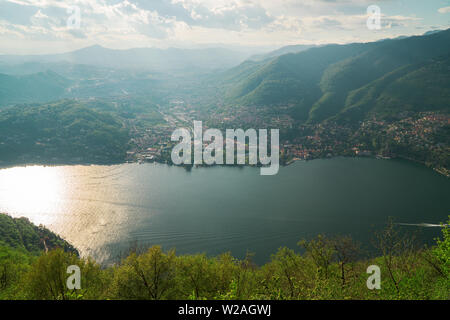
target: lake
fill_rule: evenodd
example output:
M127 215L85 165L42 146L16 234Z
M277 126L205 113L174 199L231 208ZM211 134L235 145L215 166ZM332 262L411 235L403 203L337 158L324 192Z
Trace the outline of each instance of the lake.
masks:
M24 216L37 224L43 224L69 241L84 255L89 255L103 263L112 262L136 243L140 246L161 245L164 249L175 248L179 254L204 252L213 256L230 250L235 257L243 258L247 251L255 253L254 262L263 263L281 246L296 248L296 243L303 238L310 238L318 234L349 234L367 247L374 231L380 229L392 215L398 223L413 224L408 230L421 232L423 241L429 242L440 233L440 228L413 226L420 223L437 224L446 221L450 207L450 180L425 167L404 161L357 158L336 158L295 163L281 169L276 176L261 176L259 168L245 167L224 167L194 168L190 171L183 168L158 164L128 164L109 166L61 166L51 167L35 166L0 169L0 211L16 217Z

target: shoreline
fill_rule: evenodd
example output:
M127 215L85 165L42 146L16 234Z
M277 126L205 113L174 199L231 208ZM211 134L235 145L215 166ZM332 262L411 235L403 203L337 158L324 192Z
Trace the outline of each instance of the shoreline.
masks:
M426 168L430 169L447 178L450 178L450 170L438 168L426 165L426 163L410 158L400 156L392 157L369 156L357 156L339 155L329 157L320 157L309 159L293 159L288 161L281 166L288 166L298 161L310 161L322 159L345 158L364 158L380 160L388 161L391 160L403 160L409 162L418 164Z
M288 170L287 168L281 176L285 176L289 177L290 173L294 172L298 169L308 171L310 167L315 168L325 166L334 171L336 167L333 163L342 164L340 163L347 164L346 167L352 168L354 166L361 166L369 171L373 171L370 169L379 167L384 168L394 166L394 167L399 166L405 167L413 173L415 172L429 176L434 176L434 180L446 187L448 186L446 181L428 170L425 170L421 164L413 164L402 159L392 159L393 161L389 163L375 162L368 157L348 157L338 156L319 159L313 159L316 160L323 160L321 161L306 163L306 162L311 160L294 160L287 162L285 166L292 164L297 161L306 161L294 166ZM116 164L111 166L105 165L102 166L98 165L90 167L75 166L63 168L64 167L56 167L57 170L61 170L63 172L92 170L93 172L100 171L118 170L125 173L136 171L140 172L144 174L151 171L160 172L159 176L163 178L175 174L175 177L184 176L187 182L193 180L187 180L200 176L205 176L204 182L208 184L209 177L214 176L218 173L231 174L235 176L248 176L249 172L252 177L256 172L250 168L242 171L224 168L214 170L210 172L201 168L208 168L207 166L199 167L195 176L191 176L188 172L174 168L170 168L173 166L163 166L159 163L154 163L141 167L135 162L131 163L127 163L131 166L121 166L125 163ZM401 222L422 223L422 222L433 223L438 223L443 220L428 220L425 218L413 221L403 219ZM90 254L88 249L79 251L85 254ZM52 230L55 230L46 222L42 223ZM6 212L15 216L17 216L8 210L3 210ZM294 181L293 182L292 186L298 185L298 182ZM374 181L377 181L377 176L372 176ZM8 188L8 184L4 184L4 188ZM50 173L55 169L48 169ZM46 171L43 166L41 171ZM129 176L135 176L126 174L124 177ZM138 236L135 241L140 241ZM246 169L243 166L239 169ZM366 158L366 160L356 158ZM409 174L412 178L414 175ZM130 183L134 183L132 179ZM175 182L179 180L171 180ZM346 179L344 175L344 181Z
M232 165L215 165L217 164L209 165L175 165L166 161L158 161L157 159L152 161L140 161L142 160L130 161L92 162L85 161L49 162L25 162L27 163L20 162L16 163L12 162L0 162L0 170L13 168L16 167L41 166L47 167L70 166L109 166L127 164L133 164L156 163L171 166L181 167L189 170L195 167L204 167L209 168L219 166L236 167L240 168L247 167L253 167L257 168L264 167L261 165L240 165L236 164ZM443 168L438 168L426 165L426 163L411 158L399 156L393 157L365 156L336 155L331 157L320 157L308 159L298 159L294 158L284 162L280 162L280 167L286 167L291 165L296 162L320 160L338 158L366 158L380 160L402 160L418 164L424 167L428 168L445 177L450 179L450 170Z

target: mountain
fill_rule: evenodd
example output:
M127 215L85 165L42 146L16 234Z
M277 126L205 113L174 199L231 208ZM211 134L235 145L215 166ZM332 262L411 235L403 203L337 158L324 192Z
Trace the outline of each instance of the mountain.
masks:
M137 95L148 97L153 100L157 100L178 89L188 86L196 77L218 70L224 70L238 65L248 57L248 53L218 48L196 49L181 49L171 48L167 49L143 48L124 50L113 50L96 45L64 54L19 56L0 55L0 106L18 103L39 103L53 101L64 98L112 97Z
M139 48L123 50L108 49L97 45L67 53L48 55L38 55L18 56L4 55L0 56L0 69L9 66L15 66L30 62L37 63L59 63L64 62L72 64L80 64L119 69L144 69L149 71L162 72L205 72L220 69L230 68L242 62L248 57L247 53L219 48L193 49L186 49L170 48L166 49L150 48Z
M385 115L405 109L422 110L449 109L448 86L450 43L450 29L421 36L378 42L342 45L330 45L310 49L301 53L283 55L272 60L251 64L247 62L222 75L222 79L230 79L222 83L229 104L265 106L291 106L290 114L298 120L317 122L337 116L343 112L347 117L358 119L367 115L371 111ZM410 90L414 90L414 96L418 99L416 103L411 102L411 94ZM391 113L382 107L389 100ZM398 89L394 94L394 87Z
M422 62L401 67L362 87L352 91L348 94L344 109L337 117L337 119L348 120L362 118L368 115L391 116L402 112L409 111L413 112L420 111L449 110L450 106L450 54Z
M297 53L308 50L308 49L316 47L316 45L291 45L289 46L285 46L279 49L270 52L265 54L260 54L251 56L248 60L255 61L261 61L273 58L290 53Z
M351 91L356 90L400 68L430 60L430 59L450 54L450 29L446 32L435 33L426 36L412 37L405 39L388 41L355 57L349 58L332 65L324 72L320 84L323 95L321 99L312 108L310 115L311 120L322 120L342 110L345 105L345 100L349 95ZM447 88L440 86L436 83L434 89L441 95ZM428 94L425 87L418 83L415 88L424 94ZM403 90L403 96L398 98L401 100L408 99L408 92ZM428 74L431 80L434 74Z
M13 76L4 74L0 74L0 105L28 102L42 102L59 98L63 96L67 88L71 85L71 81L51 71L47 71L23 76Z
M43 73L51 71L71 80L77 80L97 78L104 78L114 76L121 74L120 70L81 64L74 64L63 61L61 62L27 62L19 64L0 64L0 73L9 75L20 76L25 76L37 73ZM126 72L123 70L122 74Z
M40 103L54 101L65 98L81 98L88 99L93 97L102 98L133 96L147 97L151 100L156 100L170 89L162 87L170 84L168 76L141 71L121 70L85 65L75 65L63 62L59 63L34 63L30 62L5 70L0 67L0 71L8 71L13 74L6 74L0 73L0 107L20 103ZM36 73L26 73L30 72L39 71Z
M295 105L294 112L296 118L307 120L311 106L323 95L319 85L322 75L329 66L348 57L360 54L375 44L352 44L347 46L331 45L321 48L313 48L300 53L284 55L264 63L244 63L241 68L234 68L234 74L227 73L222 77L233 80L223 84L225 95L229 103L235 103L245 105ZM245 74L240 75L242 69L248 69Z

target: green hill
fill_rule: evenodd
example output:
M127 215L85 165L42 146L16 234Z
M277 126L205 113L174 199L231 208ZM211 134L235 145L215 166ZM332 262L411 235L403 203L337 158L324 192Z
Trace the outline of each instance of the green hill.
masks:
M9 163L87 163L111 163L123 161L126 155L127 144L129 139L127 131L123 127L121 122L113 115L92 110L77 102L70 100L64 100L55 103L45 104L18 105L0 110L0 160Z
M7 215L0 213L0 245L6 245L12 248L20 249L24 249L30 253L35 254L39 254L43 251L56 249L57 248L61 248L66 252L70 252L79 255L77 250L71 245L58 236L42 226L37 226L32 223L26 218L13 218Z
M364 90L374 91L366 86L372 85L382 86L382 82L389 81L405 72L409 73L406 79L396 79L395 86L384 92L383 97L377 97L380 106L393 106L393 112L404 110L424 111L449 108L448 89L448 56L450 52L450 29L448 30L427 35L370 43L342 45L331 45L310 49L300 53L284 55L268 61L256 63L247 63L230 71L224 76L226 88L226 97L229 104L260 106L292 106L289 112L298 120L317 122L345 113L347 118L358 119L367 115L367 112L361 112L361 105L370 100ZM386 115L388 107L374 107L372 114ZM416 92L415 97L409 93L412 89ZM366 104L366 111L370 104ZM437 78L434 73L440 74ZM359 97L365 99L358 101Z
M0 106L16 103L41 102L52 100L56 100L62 97L66 90L72 82L69 80L51 71L47 71L29 75L17 76L8 75L4 74L0 74Z
M360 53L364 50L366 46L361 44L354 44L345 46L333 45L322 48L313 48L307 51L296 54L288 54L272 60L262 65L254 64L254 70L247 75L234 77L227 90L226 96L229 102L245 105L274 105L293 104L295 107L294 112L297 118L306 119L312 104L320 98L322 94L319 84L322 74L329 65L347 57Z
M440 111L449 109L450 93L450 55L445 56L427 61L402 67L358 89L352 91L348 94L344 110L336 117L339 119L351 120L366 117L372 115L376 115L381 118L390 117L394 117L401 112Z

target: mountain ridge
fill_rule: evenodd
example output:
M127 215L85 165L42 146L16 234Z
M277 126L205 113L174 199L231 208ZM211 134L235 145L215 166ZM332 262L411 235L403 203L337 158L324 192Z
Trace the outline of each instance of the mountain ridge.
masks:
M170 48L166 49L154 48L147 48L115 49L106 48L99 45L94 45L65 53L42 55L0 55L0 64L7 65L17 65L29 62L43 63L68 62L74 64L81 64L97 66L97 67L143 69L151 71L166 72L170 72L191 70L205 72L220 69L230 68L242 62L248 57L247 53L221 48L189 49Z
M344 45L329 45L311 49L299 53L283 55L267 62L250 65L251 70L247 71L245 76L228 74L228 79L232 79L234 83L226 83L225 95L229 104L271 106L275 108L280 105L293 105L291 113L299 121L318 122L335 117L344 110L348 113L351 109L346 103L350 93L367 85L402 67L418 64L450 54L450 29L438 32L434 32L426 35L377 42L348 44ZM439 88L439 92L446 96L445 80ZM442 67L447 70L448 59L444 59L440 62ZM449 109L449 103L443 104L442 109ZM415 90L422 90L418 86Z

